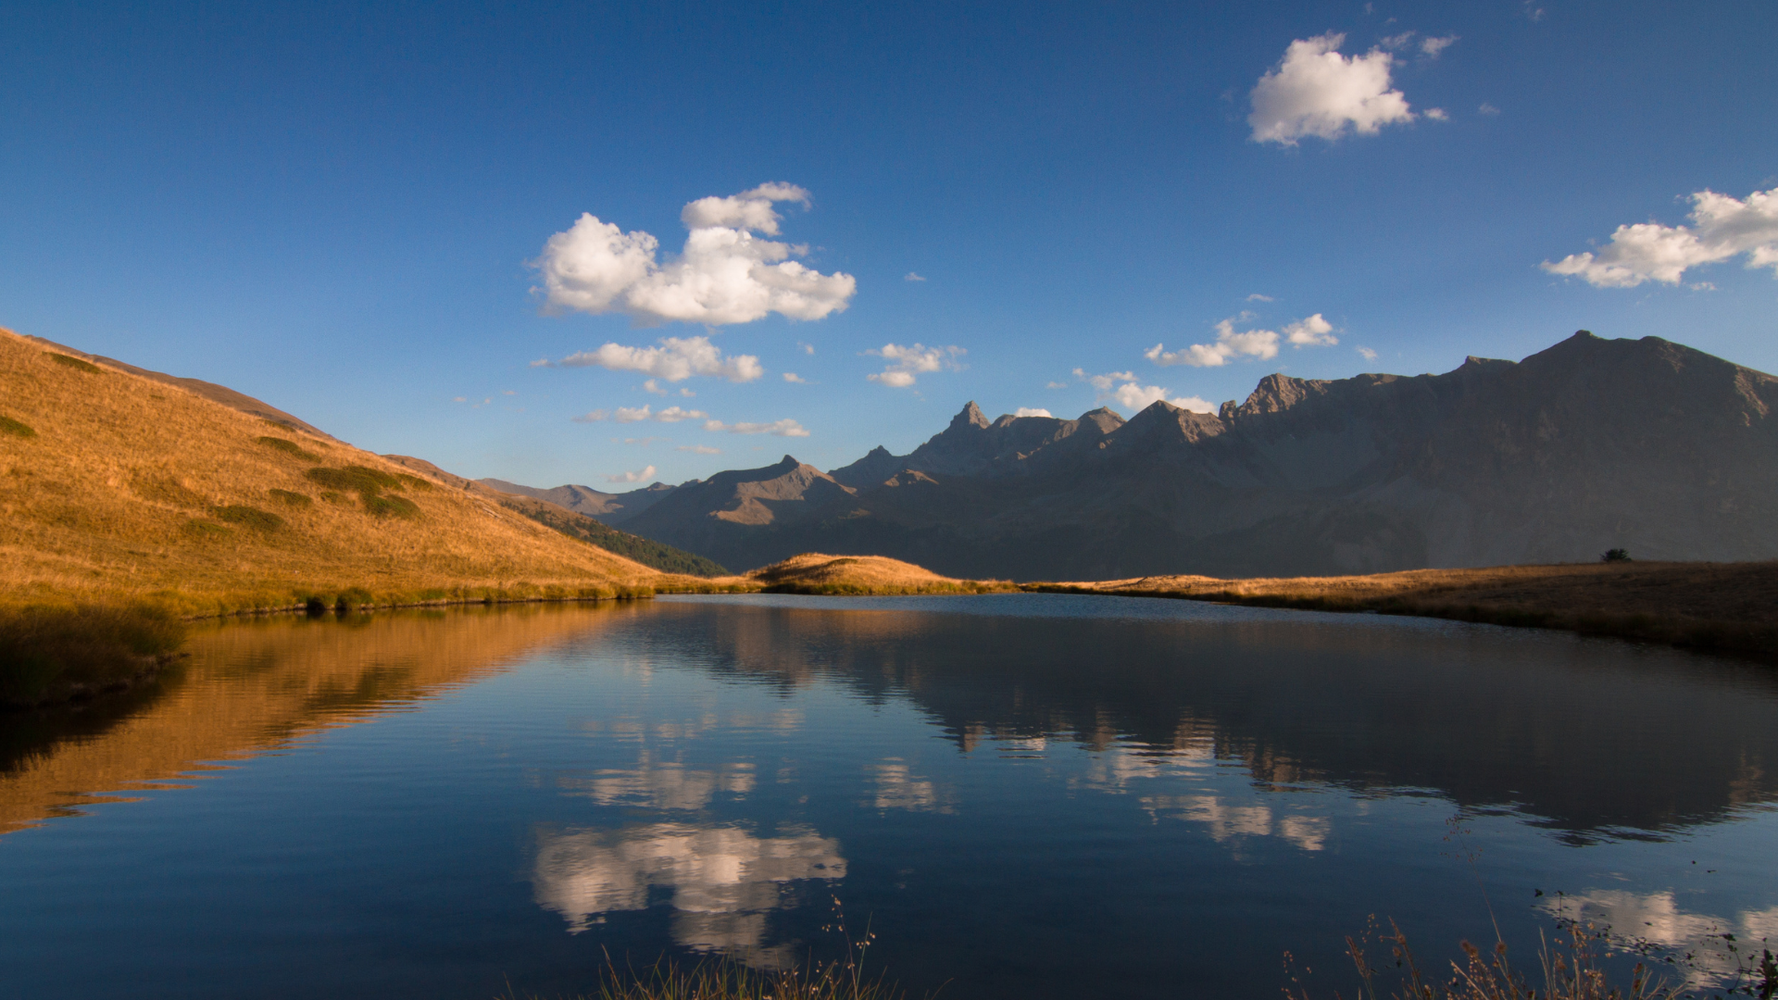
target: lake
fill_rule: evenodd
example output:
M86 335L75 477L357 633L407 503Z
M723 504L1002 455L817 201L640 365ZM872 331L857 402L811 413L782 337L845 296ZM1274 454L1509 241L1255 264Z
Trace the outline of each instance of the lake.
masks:
M1353 994L1343 941L1375 917L1400 923L1424 962L1443 963L1463 938L1491 944L1494 918L1524 966L1560 914L1609 923L1616 932L1698 955L1680 974L1702 983L1734 966L1721 935L1778 939L1778 670L1577 635L1369 615L1333 615L1125 598L1014 594L931 598L680 597L613 606L537 606L240 621L198 629L186 660L153 687L76 711L0 716L0 975L7 995L74 997L490 997L508 990L553 996L593 989L605 964L724 955L763 967L840 955L846 937L876 936L866 958L919 997L1245 996L1279 996L1287 951L1313 995Z

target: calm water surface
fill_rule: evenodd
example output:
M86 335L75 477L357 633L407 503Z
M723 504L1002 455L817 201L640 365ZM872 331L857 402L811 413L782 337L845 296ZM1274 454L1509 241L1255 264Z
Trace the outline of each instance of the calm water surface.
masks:
M604 961L724 953L761 966L836 954L835 921L878 935L869 956L914 992L956 997L1278 996L1287 949L1318 995L1352 991L1341 943L1373 914L1398 920L1426 958L1450 956L1459 937L1491 940L1488 905L1523 954L1561 907L1663 945L1702 948L1694 978L1727 966L1714 934L1778 938L1778 672L1613 641L1421 620L1311 614L1135 599L997 595L908 599L676 598L620 607L528 608L228 624L196 636L188 663L157 689L71 715L0 717L0 994L35 997L489 997L507 988L556 995L593 987Z

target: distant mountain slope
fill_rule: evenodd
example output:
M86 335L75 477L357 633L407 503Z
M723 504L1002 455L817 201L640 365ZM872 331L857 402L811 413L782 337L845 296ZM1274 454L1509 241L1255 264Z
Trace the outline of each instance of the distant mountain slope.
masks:
M547 489L525 486L493 478L485 478L477 481L502 492L527 496L551 503L573 512L595 518L609 525L620 524L647 509L677 487L657 482L643 489L624 493L607 493L584 486L571 484Z
M802 551L888 555L952 576L1081 579L1184 573L1236 576L1290 575L1589 560L1613 546L1650 559L1748 560L1778 557L1778 379L1661 339L1604 340L1583 332L1519 363L1475 358L1443 376L1364 375L1332 382L1267 375L1244 404L1203 415L1158 402L1127 421L1102 408L1074 420L1002 417L990 423L972 402L941 432L905 458L879 451L825 476L789 458L768 469L723 473L680 491L629 523L629 529L739 567L760 566Z
M160 379L152 379L0 330L0 604L156 598L185 611L278 607L348 594L353 603L497 596L594 595L661 580L656 570L561 535L502 507L337 441L293 430Z
M491 479L471 480L446 472L430 462L409 456L385 455L386 459L503 506L563 534L602 548L663 572L705 577L728 576L730 571L707 558L646 538L614 529L589 516L537 497L537 493L559 491L512 491L499 489L490 484L503 482ZM565 487L560 490L579 490L583 487Z

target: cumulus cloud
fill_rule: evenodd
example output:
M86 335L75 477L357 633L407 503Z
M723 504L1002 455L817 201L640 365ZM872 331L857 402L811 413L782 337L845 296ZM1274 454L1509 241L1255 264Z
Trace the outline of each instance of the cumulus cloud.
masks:
M657 380L652 378L644 381L642 387L645 391L650 393L664 396L669 394L668 390L659 386Z
M1234 322L1252 317L1245 313L1240 316L1222 320L1216 324L1217 340L1210 344L1195 344L1176 351L1166 351L1163 344L1157 344L1143 354L1147 359L1161 366L1186 365L1197 367L1219 367L1240 356L1267 359L1276 357L1282 339L1295 346L1329 346L1338 343L1330 323L1319 313L1286 325L1282 332L1263 329L1236 331Z
M1447 48L1459 40L1459 36L1453 35L1438 37L1425 37L1420 44L1420 49L1423 55L1434 60Z
M1252 302L1272 302L1276 300L1273 297L1259 293L1255 293L1247 296L1245 301Z
M708 413L696 410L684 410L677 406L669 407L657 413L653 412L647 404L638 408L619 407L609 411L601 409L592 411L572 419L576 422L590 423L608 420L618 423L633 423L651 420L668 423L690 420L703 420L708 418Z
M784 437L807 437L811 435L796 420L787 418L770 423L758 423L740 422L733 424L726 424L718 420L707 420L704 425L705 430L713 432L723 432L748 435L759 434L768 434Z
M1379 355L1376 351L1367 347L1360 346L1355 348L1356 352L1367 361L1375 360Z
M1424 115L1427 119L1441 122L1449 120L1449 115L1444 109L1435 107L1424 112Z
M1362 135L1376 134L1384 124L1410 121L1415 117L1401 91L1392 89L1390 78L1394 57L1380 46L1361 56L1345 57L1337 51L1345 35L1330 33L1312 38L1292 41L1281 63L1261 77L1250 95L1252 111L1248 118L1254 141L1296 145L1298 140L1310 135L1332 141L1352 130Z
M1053 417L1052 413L1048 409L1041 408L1019 407L1013 415L1017 418L1028 417Z
M734 196L701 198L686 205L680 215L689 232L681 254L657 261L658 238L643 231L624 232L616 225L584 213L569 230L552 235L534 266L541 274L547 307L595 313L622 312L642 326L677 321L716 325L752 322L775 312L793 319L814 320L845 309L856 289L855 277L839 272L824 275L790 258L807 254L807 248L758 237L779 235L781 218L773 206L779 202L808 203L808 192L792 184L769 183Z
M1649 280L1678 285L1686 269L1745 255L1748 269L1771 267L1778 278L1778 187L1753 193L1744 201L1706 189L1689 196L1694 207L1689 216L1693 226L1667 226L1652 222L1618 226L1609 243L1598 251L1570 255L1557 262L1543 261L1541 268L1556 275L1577 275L1596 287L1634 287Z
M956 359L967 351L957 346L934 347L928 348L918 342L908 347L890 343L879 349L866 350L865 354L881 357L892 362L883 372L867 375L868 379L890 387L907 387L916 383L916 374L960 369L961 365Z
M789 372L782 373L783 381L796 384L809 384L807 380L795 373Z
M645 481L655 476L657 470L654 466L649 465L640 470L624 472L605 476L606 481L613 483L632 483Z
M702 455L716 455L722 453L720 449L704 445L690 445L676 447L677 451L687 452Z
M1217 412L1214 405L1198 396L1169 397L1167 388L1141 385L1133 372L1126 371L1095 375L1090 374L1077 367L1073 372L1075 376L1093 387L1098 393L1098 402L1113 402L1120 408L1133 412L1142 410L1157 401L1163 400L1181 408L1203 413Z
M680 382L695 375L725 378L733 382L742 383L762 377L764 370L756 356L748 355L725 356L705 335L685 338L663 337L657 347L636 347L607 343L596 350L577 352L561 360L559 364L565 367L601 367L612 370L641 372L670 382Z

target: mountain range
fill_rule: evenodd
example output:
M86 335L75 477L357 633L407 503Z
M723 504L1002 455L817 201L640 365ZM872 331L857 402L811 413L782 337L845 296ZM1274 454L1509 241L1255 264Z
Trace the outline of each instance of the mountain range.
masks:
M1473 357L1447 374L1311 380L1268 374L1245 401L1203 414L1157 401L1127 421L1105 407L1072 419L1006 416L990 421L972 401L941 432L904 457L879 447L850 465L824 472L787 455L775 465L617 495L571 486L542 491L486 480L501 490L545 499L732 567L761 566L804 551L891 556L953 576L1029 579L1094 579L1188 573L1234 576L1342 574L1417 568L1588 561L1619 547L1639 558L1732 561L1778 557L1778 379L1664 339L1607 340L1582 332L1520 362Z

